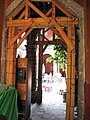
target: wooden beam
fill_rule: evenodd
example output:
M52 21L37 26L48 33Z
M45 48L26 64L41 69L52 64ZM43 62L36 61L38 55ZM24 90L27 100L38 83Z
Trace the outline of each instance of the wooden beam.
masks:
M60 34L63 39L71 50L75 49L75 47L71 40L69 38L65 33L58 23L58 22L53 19L52 18L52 22Z
M15 87L15 85L16 81L15 83L16 77L16 44L15 42L12 46L12 47L9 48L8 46L7 53L8 53L7 56L7 63L6 66L7 64L6 75L6 82L7 84ZM14 27L12 29L11 27L9 31L9 35L8 39L9 41L9 37L12 38L14 37L12 36L14 36L16 31ZM10 34L10 32L11 32L11 33Z
M49 41L47 41L47 43L43 49L43 54L44 52L48 46Z
M47 40L45 41L49 41L46 37L40 34L40 36L41 36L45 39Z
M27 32L26 34L25 32L25 34L20 40L17 44L17 49L19 47L24 40L30 33L33 29L34 28L30 28Z
M70 90L71 86L71 51L69 47L67 49L67 86L66 99L66 120L70 120L70 105L71 101L70 97L71 93L71 88Z
M49 27L54 27L53 23L51 21L49 24L44 20L46 19L41 18L30 18L26 20L23 20L25 19L19 20L20 19L16 20L8 21L7 23L7 27L23 27L28 24L31 20L32 19L33 19L34 23L32 26L34 28L38 28L36 27L41 28L49 28L47 27L51 28ZM66 17L56 17L56 19L60 25L60 26L64 26L67 27L69 22L70 22L71 24L77 25L78 23L78 21L73 22L71 23L71 22L71 20ZM47 18L51 19L53 18L49 17Z
M9 47L13 45L13 44L25 31L33 24L33 20L31 18L31 21L18 33L12 40L9 45Z
M25 9L19 17L19 19L22 19L25 15Z
M52 3L52 19L56 18L55 17L55 11L56 13L55 9L55 5L56 4Z
M25 5L26 8L25 9L25 19L28 19L29 15L29 7L26 3L26 7Z
M49 16L51 14L52 10L51 8L46 14L46 16Z
M61 36L58 31L54 28L50 28L53 32L53 33L59 37L60 39L61 37Z
M67 53L68 57L68 61L67 64L68 62L67 66L68 70L68 74L67 74L68 76L67 79L68 77L67 82L67 95L66 102L67 100L66 107L66 120L74 120L74 108L75 102L74 104L75 100L75 48L72 52L68 47L68 55ZM70 24L68 27L68 35L71 40L73 43L74 45L75 43L75 29L73 25L73 28Z
M55 45L60 44L58 45L62 44L64 46L65 50L67 50L67 46L60 40L55 40L53 41L42 41L44 42L40 41L35 41L35 44L38 45L47 45L47 42L48 42L48 45Z
M20 4L20 5L16 7L16 9L9 15L9 19L11 17L15 17L22 9L25 5L26 1L25 3L25 0Z
M60 4L62 3L59 4L56 0L52 0L52 1L55 5L56 6L65 14L70 18L70 19L75 20L75 18L67 9L63 7L64 6Z
M26 3L37 13L44 19L49 23L50 21L51 20L47 18L45 14L44 16L44 12L43 14L38 8L33 5L30 1L26 0Z
M71 97L71 68L72 70L71 65L72 63L71 58L72 54L71 56L71 51L69 47L67 49L67 89L66 102L66 120L70 120L70 111ZM69 26L67 33L69 37L70 40L71 38L71 30Z
M51 28L51 29L55 35L56 35L61 39L62 43L66 45L65 41L63 39L60 34L55 28Z

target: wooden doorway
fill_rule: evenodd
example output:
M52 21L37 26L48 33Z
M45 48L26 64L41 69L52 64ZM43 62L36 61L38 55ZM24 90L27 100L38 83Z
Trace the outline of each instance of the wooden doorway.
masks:
M61 42L64 43L67 47L68 56L67 71L67 93L66 116L66 120L73 120L74 118L74 105L75 87L75 25L78 24L78 19L71 14L68 10L64 8L62 4L60 4L55 0L44 0L42 3L42 0L36 1L38 0L34 0L28 1L30 0L24 0L8 17L7 28L8 26L8 37L7 62L7 66L6 83L10 85L15 86L16 84L16 50L24 40L31 32L34 28L38 28L39 29L44 28L48 28L52 30L54 34L58 36L59 37ZM49 41L36 41L37 44L41 44L42 45L47 44L45 45L46 47L48 43L49 45ZM44 10L41 11L42 8L39 9L39 6L41 6L41 4L44 5ZM30 79L26 78L29 80L28 82L30 82L31 78L30 75L32 75L30 67L29 70L31 74L29 74ZM67 30L67 33L65 33L64 28L68 29ZM24 31L25 33L25 34L22 38L21 36L23 33ZM47 4L49 9L45 10ZM17 44L17 40L19 38L20 40ZM34 14L31 14L32 13Z

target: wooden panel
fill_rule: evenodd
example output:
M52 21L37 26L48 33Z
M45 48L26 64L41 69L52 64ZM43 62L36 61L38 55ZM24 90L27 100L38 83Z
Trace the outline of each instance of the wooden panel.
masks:
M17 58L17 67L20 68L27 68L27 58Z
M26 90L26 84L17 84L17 88L19 95L19 99L22 100L26 100L26 93L27 95Z

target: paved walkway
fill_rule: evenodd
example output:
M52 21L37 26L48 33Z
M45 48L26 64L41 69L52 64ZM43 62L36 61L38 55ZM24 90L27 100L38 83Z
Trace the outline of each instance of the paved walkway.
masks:
M43 100L41 105L33 104L31 107L31 116L32 120L65 120L66 110L66 103L63 103L63 96L58 94L52 93L43 93Z

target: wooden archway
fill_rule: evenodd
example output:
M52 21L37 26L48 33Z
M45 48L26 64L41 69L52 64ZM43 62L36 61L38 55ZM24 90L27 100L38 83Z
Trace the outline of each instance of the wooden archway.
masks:
M67 89L66 108L66 120L74 120L74 107L75 89L75 25L79 23L78 22L77 18L72 15L71 13L55 0L43 0L43 2L51 2L52 4L52 6L50 10L48 10L46 14L45 14L36 7L31 1L38 2L38 0L25 0L9 15L7 24L8 30L8 38L7 57L7 61L6 66L7 64L6 77L6 82L8 85L15 86L16 78L16 50L24 40L31 32L34 28L48 28L52 30L54 34L55 34L59 37L61 41L67 45L67 53L68 51L67 58L67 62L68 60L67 67ZM29 10L30 8L34 10L40 17L32 18L31 19ZM56 8L57 8L65 14L65 17L60 16L58 17L57 18L55 14ZM62 27L63 27L66 26L67 28L67 35L64 31ZM24 31L25 33L25 34L22 38L21 36ZM19 38L20 40L17 44L17 40ZM39 2L42 2L42 0L39 0ZM51 13L51 17L50 15Z

